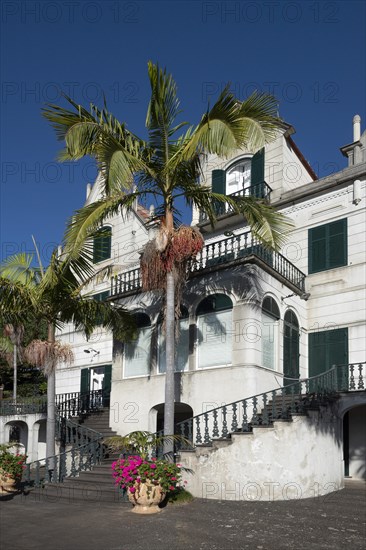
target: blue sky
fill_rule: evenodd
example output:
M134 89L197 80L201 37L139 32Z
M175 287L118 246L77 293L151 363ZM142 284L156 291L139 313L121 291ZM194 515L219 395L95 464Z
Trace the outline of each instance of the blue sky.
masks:
M147 60L157 61L175 76L186 121L197 122L209 99L214 100L226 82L231 82L233 90L241 100L255 89L273 92L280 102L280 115L296 129L295 140L305 157L321 177L347 166L338 148L352 141L352 116L357 113L362 116L362 131L365 126L365 69L366 15L363 1L206 1L173 2L143 1L2 1L1 8L1 257L21 251L33 251L31 235L35 236L46 264L54 245L61 241L67 218L84 203L86 183L94 181L95 171L92 161L60 165L54 160L60 147L50 126L41 116L41 108L46 102L62 103L59 88L86 106L92 101L101 104L102 90L106 93L109 109L133 131L143 135L149 88L147 76Z

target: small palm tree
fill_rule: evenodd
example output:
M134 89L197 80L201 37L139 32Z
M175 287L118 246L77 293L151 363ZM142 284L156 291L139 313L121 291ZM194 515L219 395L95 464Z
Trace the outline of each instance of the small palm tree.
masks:
M166 359L164 423L164 435L174 434L174 390L175 324L179 310L179 291L186 275L189 261L202 246L202 239L190 228L185 228L185 237L177 226L177 200L183 196L188 206L196 206L214 224L216 219L215 204L220 203L229 205L233 212L243 215L255 235L268 247L277 248L283 241L285 232L291 226L289 221L265 202L252 197L232 197L212 192L210 187L198 183L205 154L210 153L226 158L243 148L250 147L253 152L274 139L281 122L277 115L277 102L272 96L256 92L243 102L234 97L227 86L211 109L205 112L196 126L190 126L178 120L181 113L176 84L172 77L157 65L149 62L148 71L151 89L151 98L148 106L146 120L148 140L143 140L131 132L108 111L105 103L103 110L91 104L90 112L65 95L72 110L49 104L42 113L52 124L59 140L65 141L66 146L59 156L60 161L77 160L87 155L95 158L102 182L102 197L78 211L69 223L66 235L66 249L70 255L77 254L83 244L101 225L105 219L120 212L125 213L133 209L137 199L147 201L150 197L156 204L156 216L160 225L160 232L156 240L146 248L142 264L144 289L162 289L165 297Z
M28 362L43 367L47 378L47 425L46 456L51 458L55 453L55 369L60 362L70 363L73 358L70 346L56 341L56 330L61 328L66 323L73 323L76 329L82 329L88 339L96 326L100 325L113 330L122 339L130 337L134 329L133 320L123 308L91 299L89 295L82 292L95 275L88 252L85 251L76 258L70 258L66 255L59 256L56 250L52 255L49 266L44 270L38 254L39 267L32 267L33 255L20 254L9 257L0 267L0 318L18 327L30 317L47 323L48 331L47 341L37 340L30 343L24 352Z

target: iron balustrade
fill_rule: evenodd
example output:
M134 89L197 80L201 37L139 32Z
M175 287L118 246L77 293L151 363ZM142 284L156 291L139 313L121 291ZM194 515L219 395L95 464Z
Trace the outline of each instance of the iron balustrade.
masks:
M23 478L24 484L40 487L47 483L62 483L65 477L77 477L80 472L90 470L104 458L105 450L102 442L103 434L69 419L73 417L79 417L87 413L95 412L104 406L106 397L103 390L95 390L87 393L75 392L60 394L56 394L56 427L55 434L60 443L62 451L56 455L39 460L27 463ZM65 450L70 445L71 449Z
M254 197L258 199L263 199L269 201L271 191L272 191L271 187L264 181L259 183L258 183L229 194L228 196L234 199L237 197L241 198L250 196ZM217 217L225 216L234 212L232 205L223 202L215 201L213 205L214 210ZM199 223L206 223L209 219L205 212L200 212L199 219Z
M40 397L39 399L35 398L17 400L15 401L12 399L5 399L0 401L0 416L20 415L31 414L41 414L47 412L47 397Z
M60 415L66 418L77 417L87 413L96 411L102 408L108 404L108 395L102 390L94 390L84 393L78 392L74 392L59 394L56 395L56 405L59 411Z
M47 483L62 483L67 476L73 478L78 476L80 472L90 470L96 465L100 463L104 455L104 448L101 440L102 437L100 433L100 438L90 440L83 444L74 444L70 450L64 451L54 456L27 463L24 471L22 480L25 485L36 487L42 487Z
M195 276L204 270L215 268L234 262L239 262L253 255L257 257L270 267L301 292L305 292L305 274L281 254L263 246L258 239L253 236L250 230L205 244L202 250L192 261L190 267L190 276ZM121 273L111 278L111 296L115 296L138 291L142 288L140 267L136 267L131 270Z
M193 443L190 447L180 445L181 450L189 449L197 445L211 445L214 439L227 439L232 432L248 433L258 426L268 426L277 420L289 420L293 414L305 414L308 409L327 403L340 393L347 392L364 391L366 387L366 362L354 364L334 366L329 370L316 376L306 379L263 393L236 401L197 415L176 425L177 433Z

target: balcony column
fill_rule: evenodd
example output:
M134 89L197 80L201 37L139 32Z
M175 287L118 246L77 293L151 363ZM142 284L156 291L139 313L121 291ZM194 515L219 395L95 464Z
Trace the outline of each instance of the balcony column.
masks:
M254 304L242 301L237 304L233 309L233 339L232 337L233 346L232 365L251 366L260 364L261 352L261 320L258 316L260 312L259 308L254 308Z

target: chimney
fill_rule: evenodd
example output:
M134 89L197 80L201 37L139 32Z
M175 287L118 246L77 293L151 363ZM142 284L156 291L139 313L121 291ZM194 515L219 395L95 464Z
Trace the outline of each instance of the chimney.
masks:
M361 120L360 116L356 114L353 118L353 142L359 141L360 140L361 132Z
M89 196L92 188L92 186L89 182L86 187L86 198L87 200Z

